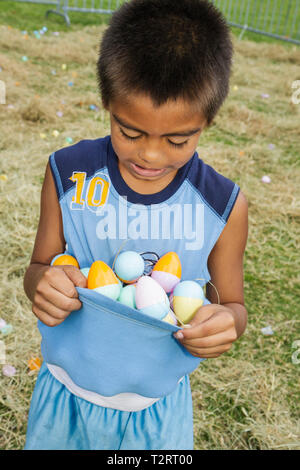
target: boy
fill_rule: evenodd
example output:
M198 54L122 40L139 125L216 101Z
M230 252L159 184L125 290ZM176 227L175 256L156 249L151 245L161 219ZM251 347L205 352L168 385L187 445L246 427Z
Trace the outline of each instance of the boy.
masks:
M111 135L101 139L83 141L54 153L49 159L42 191L40 220L31 262L24 279L24 288L33 305L32 310L39 320L50 327L61 325L74 310L79 310L81 306L76 287L86 287L86 279L79 269L71 266L49 267L52 257L66 250L78 260L80 267L90 266L95 259L101 259L111 266L115 256L124 240L130 239L125 248L139 252L154 251L161 256L169 251L176 251L182 262L182 279L202 278L205 284L211 280L219 295L207 284L208 304L199 309L188 327L176 333L176 338L194 357L215 358L227 351L245 330L247 318L243 294L243 258L247 237L247 201L238 186L201 161L195 152L201 133L212 121L227 95L231 67L232 49L229 30L224 19L211 3L199 0L133 0L124 5L115 13L102 41L98 66L98 75L103 105L110 115ZM43 363L31 402L26 449L193 449L192 406L188 374L183 378L172 393L162 398L151 398L132 393L123 393L109 397L80 388L62 367Z

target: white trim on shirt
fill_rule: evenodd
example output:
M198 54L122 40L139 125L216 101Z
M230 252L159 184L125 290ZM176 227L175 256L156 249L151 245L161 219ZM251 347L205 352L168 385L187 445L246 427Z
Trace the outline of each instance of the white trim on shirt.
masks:
M55 365L46 363L47 366L51 374L72 393L77 396L92 403L103 407L116 409L118 410L131 412L132 411L139 411L149 407L161 398L153 398L145 397L141 395L133 393L122 393L112 396L103 396L99 394L82 388L76 385L71 379L65 370Z

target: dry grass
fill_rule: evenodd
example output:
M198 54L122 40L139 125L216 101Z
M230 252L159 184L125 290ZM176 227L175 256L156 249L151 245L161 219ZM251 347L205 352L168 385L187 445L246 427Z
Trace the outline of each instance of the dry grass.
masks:
M215 360L206 361L191 376L194 400L195 442L196 449L300 449L299 410L299 364L292 364L292 342L300 338L299 323L299 172L299 137L300 107L291 103L291 83L300 78L300 49L279 44L240 42L235 40L236 51L231 93L214 124L204 133L199 143L199 155L219 171L240 184L249 201L250 232L245 262L245 287L249 321L245 335L236 343L232 351ZM31 306L23 291L23 276L30 259L39 216L40 191L47 159L52 152L67 145L65 138L71 136L74 142L87 138L92 139L109 134L109 118L101 108L95 76L95 66L102 27L87 27L78 32L61 32L59 38L49 34L38 41L31 35L26 41L20 31L0 25L0 79L6 82L8 104L0 106L1 131L0 148L0 174L7 175L7 182L0 179L1 255L0 317L13 325L14 333L0 338L6 345L6 362L16 366L17 374L11 378L0 376L0 449L21 449L24 444L28 409L36 375L28 375L27 360L39 354L39 335ZM260 329L269 324L273 327L274 336L263 336ZM262 184L261 177L266 174L271 177L271 184ZM99 113L89 110L91 103L100 107ZM57 138L52 135L53 129L61 132ZM62 118L56 117L57 110L65 113ZM21 61L22 56L28 56L28 62ZM67 64L67 70L62 70L62 64ZM67 86L70 81L75 82L73 87ZM270 94L267 100L260 95Z

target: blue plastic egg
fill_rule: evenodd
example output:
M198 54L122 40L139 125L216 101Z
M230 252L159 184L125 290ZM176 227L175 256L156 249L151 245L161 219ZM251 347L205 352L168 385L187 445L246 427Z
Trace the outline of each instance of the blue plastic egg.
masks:
M141 255L136 252L132 251L125 251L120 253L115 261L114 270L118 278L123 282L127 284L131 284L137 281L143 274L145 267L144 260Z
M85 277L88 278L88 274L90 269L89 267L84 267L86 268L81 268L80 270Z
M134 309L136 309L136 304L135 300L136 288L134 285L125 285L121 290L120 295L118 299L119 302L125 305Z

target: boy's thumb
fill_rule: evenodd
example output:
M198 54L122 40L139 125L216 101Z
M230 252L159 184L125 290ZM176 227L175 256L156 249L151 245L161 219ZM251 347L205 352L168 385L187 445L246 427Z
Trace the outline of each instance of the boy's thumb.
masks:
M206 321L207 320L212 316L215 311L215 306L213 305L206 305L199 308L196 313L192 319L189 323L192 327Z
M66 273L68 277L73 283L76 287L80 287L85 288L87 287L87 279L83 274L77 267L73 266L63 266L63 269L65 273Z

